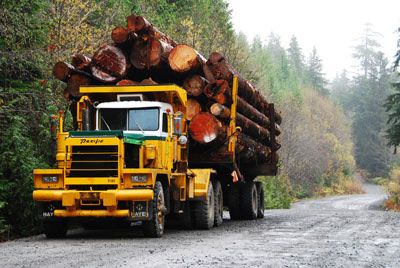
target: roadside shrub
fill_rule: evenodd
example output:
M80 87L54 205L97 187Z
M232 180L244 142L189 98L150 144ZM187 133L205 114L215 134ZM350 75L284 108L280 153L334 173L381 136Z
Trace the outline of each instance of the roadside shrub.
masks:
M259 177L258 180L262 182L264 187L264 191L265 209L275 209L290 208L290 206L292 199L290 192L290 182L286 176L274 176L272 177Z
M386 185L386 188L389 194L389 198L388 199L385 203L385 207L390 210L396 211L400 211L400 166L396 166L391 169L389 176L389 179Z

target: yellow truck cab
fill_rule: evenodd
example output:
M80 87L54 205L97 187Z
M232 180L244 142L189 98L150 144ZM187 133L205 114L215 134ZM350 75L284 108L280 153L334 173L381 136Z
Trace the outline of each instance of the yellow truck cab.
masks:
M82 96L76 105L75 119L78 126L77 130L65 132L63 128L63 115L60 116L57 137L56 167L52 169L35 169L33 199L40 203L44 231L47 237L62 237L66 235L69 223L73 220L84 224L103 219L119 219L128 222L142 222L144 234L151 237L159 237L164 233L165 217L168 214L182 215L190 207L194 212L190 222L194 222L198 228L209 228L222 223L222 209L223 203L221 186L215 175L215 170L208 168L188 168L188 152L185 114L187 97L186 91L175 85L154 86L115 86L81 87L80 91ZM218 197L214 198L215 189Z

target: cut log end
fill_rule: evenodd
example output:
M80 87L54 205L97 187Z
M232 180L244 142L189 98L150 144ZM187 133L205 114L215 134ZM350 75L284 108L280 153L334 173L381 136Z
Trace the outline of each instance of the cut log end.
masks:
M224 129L220 121L215 118L212 114L205 112L200 112L192 119L189 125L189 129L190 133L192 139L201 144L207 144L219 139L223 138Z
M72 57L72 62L71 62L74 67L79 70L85 70L89 69L91 62L91 58L88 57L84 55L80 54L74 54Z
M112 31L111 37L113 41L117 44L121 44L126 42L127 41L129 37L129 33L127 29L123 27L119 26L115 28Z
M127 17L127 27L129 31L137 32L148 29L150 26L151 28L151 23L147 21L144 17L140 16L137 16L133 14Z
M200 67L200 63L198 59L198 53L192 47L185 45L177 45L179 46L174 47L170 53L169 56L168 61L171 68L173 70L180 73L188 72L189 71L197 68Z
M188 77L184 80L183 84L183 88L187 91L189 96L194 96L196 97L201 95L202 94L205 87L208 83L208 82L206 79L199 75L195 75Z
M187 115L186 119L188 120L192 120L193 118L194 117L201 112L201 106L199 102L192 98L188 98L187 103Z
M80 86L86 85L90 85L91 83L91 79L81 74L72 74L68 80L66 89L64 92L64 96L71 97L79 97L82 95L79 90L80 88Z
M54 65L53 70L53 74L55 78L61 81L65 81L69 78L72 73L72 71L74 68L73 66L65 62L58 62Z
M91 70L96 79L100 81L108 83L110 82L114 82L120 78L125 76L128 68L127 60L123 52L118 48L114 46L110 45L103 45L96 52L93 57Z

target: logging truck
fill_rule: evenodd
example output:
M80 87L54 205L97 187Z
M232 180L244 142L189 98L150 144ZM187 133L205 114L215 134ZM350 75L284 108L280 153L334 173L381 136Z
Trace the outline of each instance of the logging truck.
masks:
M228 126L224 141L218 141L218 150L204 149L201 144L193 142L192 135L198 135L195 128L189 130L187 91L175 84L140 86L81 86L79 91L82 95L75 105L74 119L78 128L73 131L64 131L64 117L62 113L53 119L52 130L56 140L55 169L34 169L34 184L33 199L39 203L45 235L49 238L57 238L64 237L71 222L78 222L86 227L105 220L141 224L146 237L159 237L163 234L166 220L177 219L183 226L206 229L222 224L224 206L229 209L231 220L263 218L264 212L264 193L261 183L254 180L258 175L274 175L276 171L276 153L269 151L265 157L270 157L260 165L255 161L240 161L241 156L260 153L251 143L244 147L245 139L236 123L236 110L238 103L238 81L236 76L233 81L232 94L232 104L224 110ZM217 136L206 131L205 138L209 144ZM198 127L207 131L207 121Z

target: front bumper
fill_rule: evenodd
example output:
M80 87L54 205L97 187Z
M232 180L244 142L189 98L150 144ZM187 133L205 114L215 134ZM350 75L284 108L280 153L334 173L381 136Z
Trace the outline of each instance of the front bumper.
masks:
M33 200L40 202L60 202L63 208L58 207L49 213L43 215L45 216L66 217L131 217L133 212L128 209L118 209L118 201L127 201L143 203L153 200L154 192L150 189L129 189L127 190L117 190L95 191L60 190L35 190L33 193ZM99 209L85 209L83 202L88 193L93 194L98 197L98 203Z

